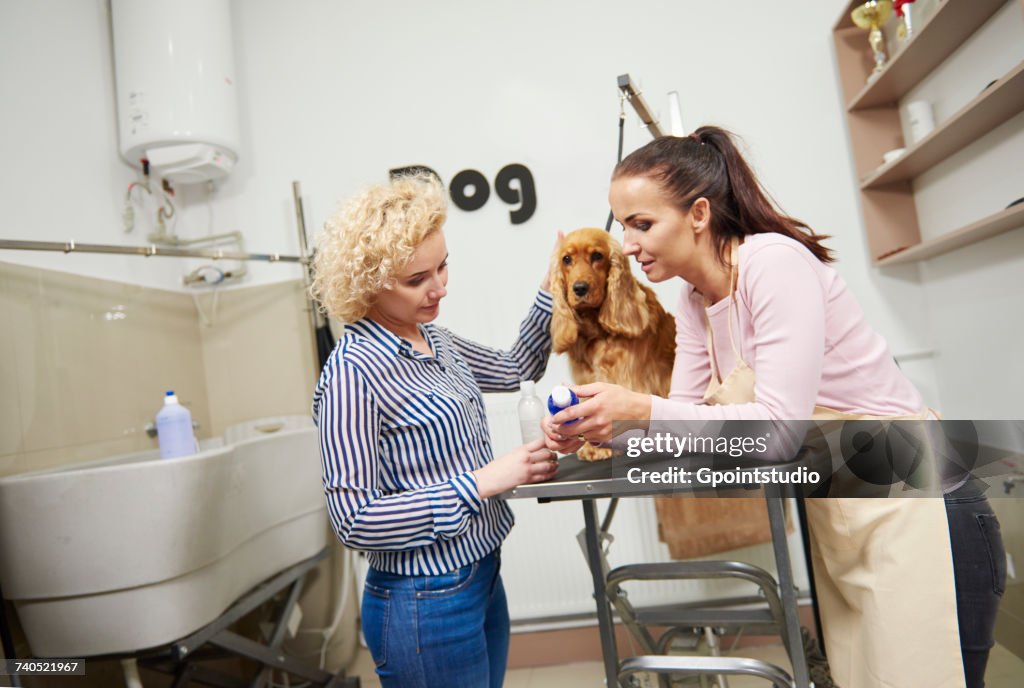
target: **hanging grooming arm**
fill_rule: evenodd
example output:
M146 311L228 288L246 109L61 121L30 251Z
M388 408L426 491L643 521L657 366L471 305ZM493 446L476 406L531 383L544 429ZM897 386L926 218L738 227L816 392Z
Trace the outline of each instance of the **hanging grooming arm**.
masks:
M623 74L618 77L618 87L648 130L654 138L659 138L665 135L660 126L657 120L653 115L642 94L633 83L629 74Z

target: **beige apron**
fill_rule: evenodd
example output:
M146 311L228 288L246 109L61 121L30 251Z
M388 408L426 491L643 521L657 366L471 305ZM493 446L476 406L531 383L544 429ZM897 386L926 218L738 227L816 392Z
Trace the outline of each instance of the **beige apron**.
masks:
M943 498L833 498L805 500L819 609L832 676L839 688L961 688L965 686L957 619L952 556ZM712 375L703 400L709 404L737 404L755 402L755 376L736 348L732 328L737 251L733 243L728 330L737 366L722 380L717 367L710 322L706 315L707 339ZM907 417L882 417L848 414L819 406L814 409L812 420L872 420L924 419L929 410Z

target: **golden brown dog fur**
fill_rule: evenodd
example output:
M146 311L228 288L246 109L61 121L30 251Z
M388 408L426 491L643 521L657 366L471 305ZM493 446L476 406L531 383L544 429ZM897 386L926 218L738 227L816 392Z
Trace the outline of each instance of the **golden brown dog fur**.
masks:
M550 281L554 302L551 330L554 352L568 354L574 382L580 384L602 381L621 385L635 391L668 396L675 349L675 323L673 317L664 310L653 291L634 277L620 244L602 229L585 228L576 230L565 236L551 266ZM578 453L581 459L590 461L610 458L611 450L585 444ZM586 285L586 292L579 296L574 290L575 285Z

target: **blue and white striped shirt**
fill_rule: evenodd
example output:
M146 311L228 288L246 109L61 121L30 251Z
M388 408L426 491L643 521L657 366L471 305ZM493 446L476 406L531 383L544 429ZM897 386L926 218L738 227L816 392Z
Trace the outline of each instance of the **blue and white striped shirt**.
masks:
M499 547L513 525L513 514L503 499L480 499L472 471L492 461L493 455L481 391L517 391L521 380L538 380L545 371L550 352L551 295L540 290L510 351L505 352L476 344L433 324L419 325L435 356L427 356L412 349L410 343L367 317L348 325L323 370L313 398L312 414L319 430L324 484L329 517L339 540L350 548L366 551L372 567L401 575L438 575L477 561Z

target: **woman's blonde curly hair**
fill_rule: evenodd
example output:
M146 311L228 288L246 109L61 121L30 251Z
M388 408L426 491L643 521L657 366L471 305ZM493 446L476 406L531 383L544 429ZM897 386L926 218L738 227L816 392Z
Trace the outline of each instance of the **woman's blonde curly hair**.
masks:
M346 202L325 222L324 229L318 236L317 250L313 263L314 278L309 292L320 302L322 310L343 322L353 322L365 316L372 304L374 297L385 289L408 264L414 252L428 235L442 227L447 215L447 198L443 187L435 177L424 173L398 177L389 185L374 185Z

